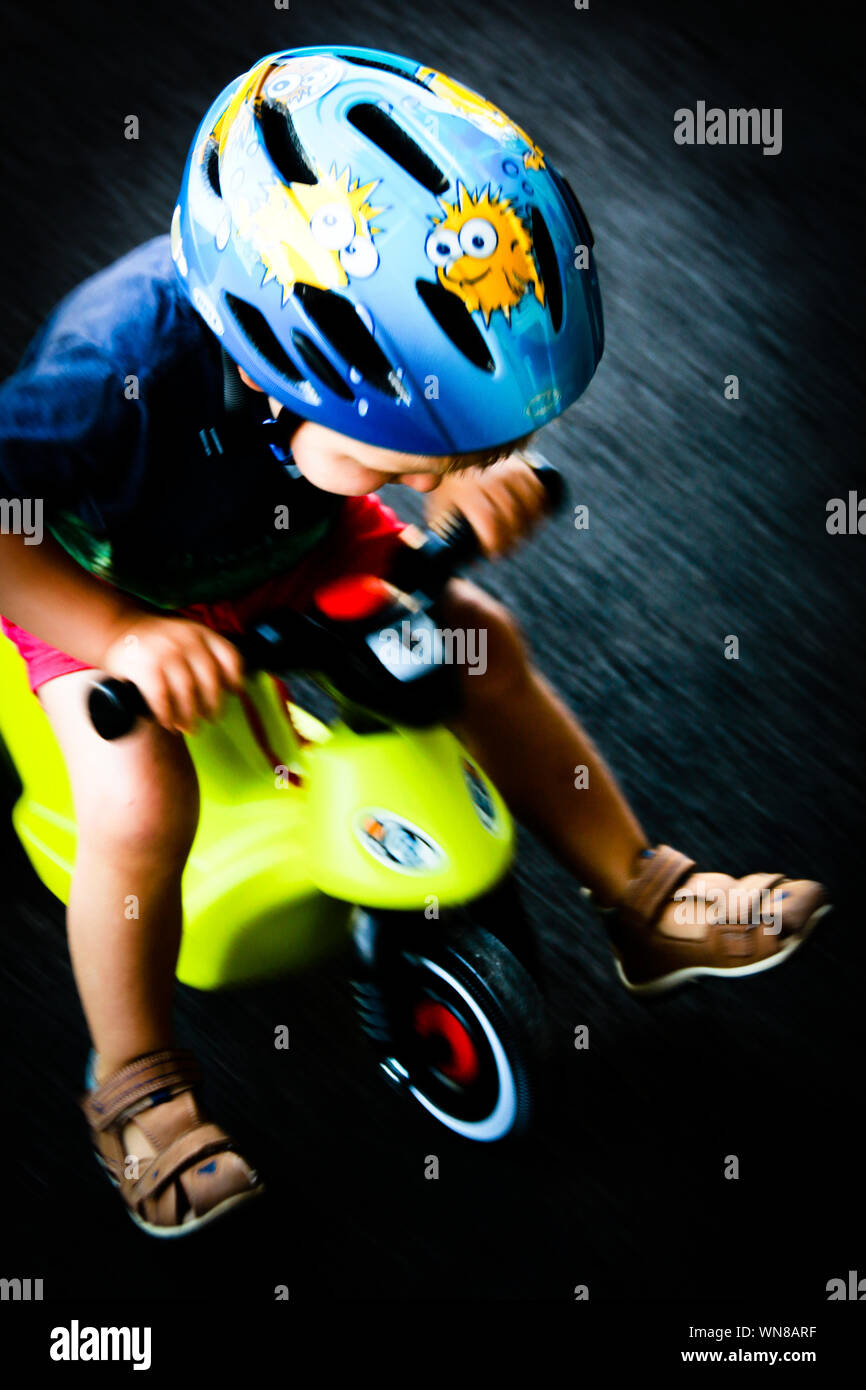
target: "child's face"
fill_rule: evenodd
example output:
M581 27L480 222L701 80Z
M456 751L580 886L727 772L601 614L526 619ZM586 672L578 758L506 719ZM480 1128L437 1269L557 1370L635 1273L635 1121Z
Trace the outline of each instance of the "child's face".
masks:
M361 496L374 492L387 483L399 483L420 492L430 492L438 486L451 461L450 456L425 456L392 451L366 444L310 421L303 421L291 437L291 446L294 462L309 481L321 490L340 495ZM262 390L242 369L237 368L242 379L251 389ZM273 410L278 411L279 403L270 397Z
M387 483L399 483L420 492L430 492L438 486L450 462L450 457L430 457L392 451L363 443L313 422L304 421L291 438L292 455L301 472L314 486L331 493L350 496L360 496L374 492Z

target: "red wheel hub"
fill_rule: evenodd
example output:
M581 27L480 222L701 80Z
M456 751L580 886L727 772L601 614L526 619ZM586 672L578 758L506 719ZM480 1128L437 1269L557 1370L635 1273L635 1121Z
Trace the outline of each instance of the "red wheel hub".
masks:
M466 1085L474 1081L479 1073L479 1059L471 1036L459 1019L443 1004L434 1000L423 1000L416 1005L414 1011L414 1024L416 1031L421 1037L431 1040L440 1039L447 1044L450 1055L444 1062L437 1063L437 1069L454 1081Z

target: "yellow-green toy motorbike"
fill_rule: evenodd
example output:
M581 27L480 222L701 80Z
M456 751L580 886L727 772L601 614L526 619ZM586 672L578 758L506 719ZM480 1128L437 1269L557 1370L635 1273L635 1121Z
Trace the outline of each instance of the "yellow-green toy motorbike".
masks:
M399 584L353 575L321 590L309 613L282 612L238 641L251 674L243 695L229 699L223 716L187 740L201 786L201 819L183 878L184 924L177 974L182 983L204 991L258 981L302 966L352 933L354 993L361 1024L389 1081L454 1133L487 1143L526 1131L533 1111L538 1068L550 1044L533 943L510 873L514 851L514 824L497 789L442 721L457 707L459 682L437 620L439 596L446 581L476 548L469 526L460 517L443 536L428 532L422 545L410 551ZM76 829L70 790L60 749L13 646L0 635L0 734L16 774L11 822L33 868L54 895L66 902L75 855ZM90 691L90 718L103 737L122 737L147 710L137 689L125 682L104 680ZM306 671L337 701L340 717L328 726L289 700L279 676ZM541 469L552 491L559 481L553 469Z

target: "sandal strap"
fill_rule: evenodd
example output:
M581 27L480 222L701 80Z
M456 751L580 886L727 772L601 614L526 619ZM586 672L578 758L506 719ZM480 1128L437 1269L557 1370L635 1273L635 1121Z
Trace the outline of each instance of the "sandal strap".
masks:
M618 906L619 921L626 927L651 927L679 884L689 877L698 865L687 856L670 846L662 844L657 846L645 860L644 865L638 875L630 881Z
M146 1054L130 1062L111 1075L96 1089L82 1099L81 1107L91 1128L99 1132L107 1130L118 1123L130 1109L149 1096L164 1090L175 1094L191 1089L202 1080L200 1065L192 1052L185 1049L170 1049Z
M234 1150L233 1140L218 1126L209 1122L204 1122L179 1135L162 1150L150 1159L145 1169L138 1178L130 1182L126 1189L127 1200L136 1210L149 1198L156 1196L171 1182L198 1160Z

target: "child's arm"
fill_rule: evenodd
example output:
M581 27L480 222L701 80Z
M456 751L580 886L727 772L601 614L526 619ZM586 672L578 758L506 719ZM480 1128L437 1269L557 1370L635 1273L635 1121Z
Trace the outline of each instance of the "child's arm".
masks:
M0 538L0 609L6 617L49 644L90 665L99 666L103 655L114 636L124 624L142 615L142 608L121 591L96 581L51 538L46 535L38 546L25 544L23 537L3 534Z
M161 725L187 733L199 718L214 718L218 713L222 689L239 689L243 676L242 662L235 645L202 625L177 617L148 613L128 595L93 578L48 535L38 546L27 545L22 536L0 534L0 610L9 620L79 660L117 677L134 680Z

